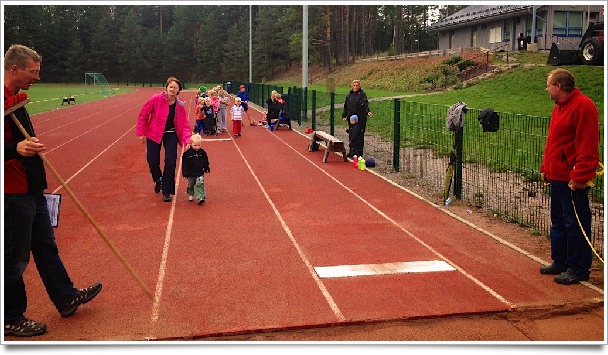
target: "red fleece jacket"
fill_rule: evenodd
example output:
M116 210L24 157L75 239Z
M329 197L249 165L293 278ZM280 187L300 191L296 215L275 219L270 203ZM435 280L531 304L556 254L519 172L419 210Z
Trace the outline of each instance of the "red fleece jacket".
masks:
M550 122L542 164L539 170L550 180L563 181L568 182L572 180L578 183L585 183L595 178L599 159L598 147L599 143L599 134L598 111L593 101L582 93L579 89L575 88L564 100L557 103L553 110Z

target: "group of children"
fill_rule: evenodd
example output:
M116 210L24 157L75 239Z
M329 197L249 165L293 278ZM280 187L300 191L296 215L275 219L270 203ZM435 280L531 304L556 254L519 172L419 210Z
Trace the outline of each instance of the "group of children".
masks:
M198 204L204 204L206 196L204 185L204 173L210 173L209 160L206 152L202 147L202 134L206 136L226 132L227 110L230 97L227 92L219 85L209 90L204 86L200 87L196 97L196 121L193 134L190 140L190 148L183 153L182 160L182 175L188 179L187 192L189 201L194 201L195 196ZM272 126L281 123L287 123L291 130L291 122L287 113L286 104L280 93L273 91L270 98L267 102L268 108L264 115L264 120L259 123L251 119L247 111L249 98L245 86L241 85L235 99L235 103L230 109L230 118L233 124L233 136L236 138L241 136L241 129L244 125L243 121L244 115L248 118L251 126L265 123L266 127L275 128Z
M182 154L182 176L188 179L187 192L189 201L194 201L195 196L199 205L204 204L206 196L204 182L204 173L210 173L209 159L206 152L202 147L202 134L206 136L226 132L227 124L227 110L230 100L228 93L219 85L209 90L205 86L201 86L195 98L197 104L196 109L196 121L190 141L190 147ZM241 136L241 127L244 126L243 115L247 116L251 125L258 125L253 123L247 112L249 99L244 85L241 85L234 104L230 110L231 121L233 122L233 134L235 138Z
M226 114L229 101L229 94L219 86L217 86L207 91L203 85L199 90L199 92L196 97L197 106L196 107L196 121L194 131L196 133L206 135L216 135L219 133L226 131Z
M196 121L194 129L194 133L202 134L206 136L226 132L227 124L227 108L229 104L230 98L229 94L219 85L209 90L204 86L200 87L195 99L197 104L196 109ZM238 93L235 98L235 104L230 111L233 124L233 133L235 138L241 136L241 127L244 125L243 120L243 115L248 118L250 125L254 126L258 124L255 120L252 120L248 113L248 104L249 98L244 85L240 85Z

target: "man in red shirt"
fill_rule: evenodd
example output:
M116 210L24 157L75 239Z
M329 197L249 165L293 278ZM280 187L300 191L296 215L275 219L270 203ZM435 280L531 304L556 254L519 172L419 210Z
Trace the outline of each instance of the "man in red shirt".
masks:
M46 151L45 145L38 140L26 109L22 107L15 111L15 115L32 139L28 142L10 116L4 116L4 290L4 335L25 337L43 334L46 330L46 324L26 318L27 298L23 274L29 262L30 252L33 256L37 269L49 296L62 317L68 317L74 314L79 306L91 300L100 292L102 285L98 283L83 289L75 289L59 255L53 228L50 219L46 199L43 192L47 187L46 175L42 160L37 153ZM40 70L42 58L33 50L23 45L12 45L7 51L4 58L4 101L15 95L21 90L28 90L30 86L40 80Z
M565 69L558 68L548 74L546 90L556 104L552 113L544 154L540 171L542 180L551 186L551 227L550 231L552 264L540 268L541 274L556 275L554 281L561 284L573 284L589 279L592 257L592 251L582 231L581 226L587 236L591 236L591 214L588 197L589 187L587 183L595 178L599 160L598 146L599 138L598 112L595 104L576 87L573 75ZM577 222L577 214L581 225Z

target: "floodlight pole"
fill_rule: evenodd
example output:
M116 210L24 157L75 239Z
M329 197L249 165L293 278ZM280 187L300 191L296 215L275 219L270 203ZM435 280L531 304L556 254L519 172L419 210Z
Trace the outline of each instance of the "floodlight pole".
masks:
M308 5L303 5L302 40L302 89L307 88L308 76Z
M252 5L249 5L249 83L252 83Z

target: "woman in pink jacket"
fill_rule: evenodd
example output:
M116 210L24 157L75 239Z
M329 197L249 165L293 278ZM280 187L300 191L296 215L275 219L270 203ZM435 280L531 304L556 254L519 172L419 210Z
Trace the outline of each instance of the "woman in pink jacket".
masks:
M181 82L176 77L168 77L166 84L166 90L158 94L153 95L144 105L139 113L137 125L137 134L142 142L147 141L147 160L154 184L154 192L159 193L162 189L163 199L166 203L171 201L171 195L175 195L175 175L177 156L177 144L188 147L191 134L189 120L184 101L179 100L177 96L182 88ZM160 164L160 151L163 144L165 148L165 156L164 169L161 173Z

